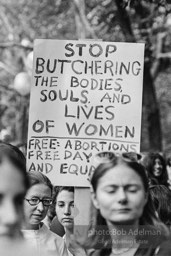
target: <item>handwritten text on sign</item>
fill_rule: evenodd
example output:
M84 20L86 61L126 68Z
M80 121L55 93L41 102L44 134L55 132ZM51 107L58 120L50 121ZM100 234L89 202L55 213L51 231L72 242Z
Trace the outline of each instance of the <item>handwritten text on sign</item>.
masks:
M143 62L144 50L144 44L83 41L43 40L36 40L34 50L33 84L31 94L28 145L28 169L41 171L48 175L55 184L60 185L89 186L88 178L95 169L90 163L94 154L100 151L135 151L139 152L140 144L141 111L142 99Z

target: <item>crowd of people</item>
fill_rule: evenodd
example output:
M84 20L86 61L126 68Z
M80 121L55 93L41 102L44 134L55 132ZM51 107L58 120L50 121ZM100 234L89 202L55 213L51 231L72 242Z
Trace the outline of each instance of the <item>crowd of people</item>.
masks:
M161 153L150 153L142 156L133 152L118 154L111 152L100 152L95 156L96 166L95 170L91 178L91 199L92 203L90 221L88 228L87 236L79 242L74 238L74 228L75 206L74 197L75 187L54 187L52 183L47 176L40 172L36 171L26 172L26 159L22 152L16 147L10 144L0 142L0 255L9 256L15 255L58 256L112 256L116 255L125 256L157 256L171 255L171 238L170 234L171 218L171 185L170 178L171 160L166 161Z

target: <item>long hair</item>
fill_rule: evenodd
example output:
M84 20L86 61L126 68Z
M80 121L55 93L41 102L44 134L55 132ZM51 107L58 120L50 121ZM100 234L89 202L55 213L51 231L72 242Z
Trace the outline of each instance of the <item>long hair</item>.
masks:
M144 157L143 164L145 167L147 171L147 174L150 180L153 185L168 185L168 176L166 167L166 163L164 158L161 154L157 153L149 153L148 155ZM155 161L157 159L159 159L161 162L163 169L162 167L162 172L160 176L159 177L155 177L153 173Z
M171 226L171 192L166 186L162 185L154 185L150 186L150 192L155 209L156 210L159 217L161 221L167 225Z
M92 188L95 194L96 192L100 178L104 176L106 173L108 171L120 164L124 164L135 171L141 179L144 187L144 192L148 194L148 199L143 211L142 215L139 220L140 229L142 225L146 227L150 226L151 230L151 226L157 232L158 230L162 236L167 236L168 232L167 228L160 222L155 213L155 211L149 192L148 180L144 166L136 161L131 161L125 160L121 157L116 157L111 161L107 163L103 163L99 164L95 170L91 180ZM92 209L94 215L92 221L90 225L89 236L85 245L85 246L89 247L102 248L107 251L110 251L111 245L111 239L106 222L106 221L101 214L99 210L96 210L94 206ZM105 233L105 237L101 235ZM98 231L102 229L105 231ZM100 241L100 245L99 242L97 242Z

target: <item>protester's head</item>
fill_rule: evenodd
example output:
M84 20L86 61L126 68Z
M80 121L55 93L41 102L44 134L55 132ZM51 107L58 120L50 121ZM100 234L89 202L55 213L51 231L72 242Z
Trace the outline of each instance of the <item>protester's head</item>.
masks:
M166 185L167 183L168 177L167 173L165 160L163 156L161 154L157 153L149 153L144 159L143 163L146 168L148 175L149 178L151 182L151 184L157 184Z
M88 238L80 243L87 248L99 248L107 251L111 254L112 238L109 231L114 228L116 231L119 227L122 236L122 229L133 228L140 230L145 228L152 227L154 233L159 232L164 236L168 236L168 229L159 220L156 214L149 192L148 178L144 167L140 162L139 155L127 153L120 155L110 152L101 152L95 157L96 167L91 179L92 191L92 200L95 207L92 208L91 221L89 228ZM138 233L138 239L147 239L147 237L140 238Z
M25 200L24 206L25 218L25 222L24 227L27 229L38 229L40 226L41 221L45 218L49 207L52 203L52 185L48 177L41 173L42 172L34 171L30 171L32 172L28 172L28 176L30 183L30 187L26 195Z
M152 173L154 176L155 177L160 177L164 171L165 165L165 163L164 158L159 154L155 154L157 155L153 156L153 164Z
M150 192L153 203L158 216L159 216L160 220L167 225L171 226L171 192L166 186L162 185L154 185L150 186Z
M12 145L0 142L0 147L0 238L2 237L15 238L19 235L20 231L20 224L23 220L23 205L24 199L27 189L29 185L28 179L26 173L26 160L22 152L16 147Z
M71 231L73 231L74 219L74 187L68 187L62 186L64 187L59 187L56 197L56 213L59 221L63 226L65 230L68 229Z
M93 190L92 197L94 205L99 211L101 215L107 223L120 224L129 224L138 223L145 224L145 222L151 224L152 220L150 217L151 209L150 211L151 206L148 201L148 180L145 171L144 167L134 159L130 159L126 153L118 157L113 154L113 158L106 162L106 160L98 165L92 177L91 182ZM110 156L112 153L110 151Z

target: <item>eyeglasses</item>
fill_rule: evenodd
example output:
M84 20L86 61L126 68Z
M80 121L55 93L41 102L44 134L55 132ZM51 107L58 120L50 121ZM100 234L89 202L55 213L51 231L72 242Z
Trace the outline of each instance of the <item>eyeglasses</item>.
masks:
M41 202L42 202L44 206L50 206L52 203L52 199L41 199L38 197L34 197L30 199L25 198L26 202L27 200L28 202L31 206L35 206L39 204Z
M142 158L141 154L139 154L135 152L131 152L117 153L110 151L105 151L103 152L99 152L99 153L95 155L93 163L97 166L98 165L104 163L108 163L112 162L118 158L120 157L121 158L126 161L131 162L139 162Z

